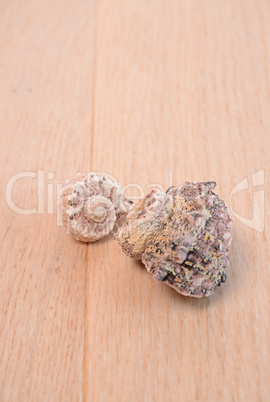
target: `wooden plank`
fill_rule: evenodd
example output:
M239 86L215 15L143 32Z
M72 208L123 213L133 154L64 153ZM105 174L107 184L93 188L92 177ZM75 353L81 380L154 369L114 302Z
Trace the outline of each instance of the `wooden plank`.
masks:
M246 177L249 181L249 190L234 196L232 206L235 212L250 218L252 203L251 177L256 171L269 170L269 159L266 152L269 147L270 103L269 48L270 24L269 1L198 1L126 0L114 0L107 2L98 2L96 14L94 93L94 131L91 169L112 174L123 185L134 183L141 186L144 193L148 192L150 183L158 183L164 187L168 187L168 171L172 168L173 184L181 185L187 179L218 181L217 192L229 205L230 195L234 187ZM109 239L89 246L87 306L87 347L85 381L85 399L91 401L217 401L266 401L269 393L269 281L268 276L269 254L269 207L265 212L265 232L257 232L234 218L234 238L230 254L231 262L226 286L219 288L213 296L204 300L194 300L182 297L164 285L153 281L140 264L127 258L113 240ZM263 212L259 204L258 225ZM265 195L266 206L269 201L269 191Z
M93 10L91 1L29 1L0 1L0 122L1 144L1 217L2 221L1 240L0 293L0 401L75 401L83 399L83 384L87 258L88 250L87 245L79 243L67 236L62 228L57 227L56 210L56 186L79 171L89 171L90 164L93 46ZM44 173L44 191L37 184L37 178L22 178L16 181L13 188L12 199L19 208L39 208L38 213L31 215L22 215L14 212L7 204L5 196L5 187L12 176L22 171L36 175L39 170ZM52 191L54 198L46 201ZM40 203L37 207L38 194L40 194ZM48 214L48 208L53 210L53 214ZM48 178L49 171L54 177Z

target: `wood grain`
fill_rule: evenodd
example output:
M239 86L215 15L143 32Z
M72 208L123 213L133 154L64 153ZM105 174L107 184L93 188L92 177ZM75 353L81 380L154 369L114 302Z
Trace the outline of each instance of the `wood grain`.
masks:
M1 79L0 92L1 172L1 217L2 221L1 240L0 302L1 309L0 330L0 401L52 401L83 400L83 379L86 297L87 245L74 242L56 224L56 184L62 182L79 170L90 170L90 134L92 122L92 82L93 52L91 45L93 37L93 14L88 2L55 1L2 1L0 5L0 73ZM45 172L44 213L31 215L16 214L8 207L5 197L5 185L11 177L19 172L37 173L38 169ZM16 181L13 190L13 201L21 208L37 208L37 179L26 178ZM47 185L54 183L54 214L47 214ZM49 172L54 172L54 180L46 179Z
M269 237L270 57L270 5L268 1L163 0L37 1L3 0L0 4L0 67L1 199L2 227L0 282L0 400L7 401L173 401L267 401L269 393L270 356L269 283L268 267L270 260ZM256 231L235 217L227 283L208 298L199 301L183 297L164 285L153 280L140 263L127 258L111 237L90 245L79 243L67 236L56 220L56 185L78 172L91 170L110 174L125 187L127 195L140 197L157 184L166 189L170 184L181 185L186 179L217 180L217 192L229 206L232 189L246 178L250 188L233 196L231 210L251 220L255 191L264 191L265 209L261 203L252 216L264 222L264 230ZM45 172L45 212L29 215L16 214L7 204L5 190L8 180L18 172ZM36 208L37 180L28 178L16 182L13 191L14 202L22 208ZM48 184L54 184L54 213L48 214ZM252 175L259 171L264 177L264 183L257 188L252 187ZM50 172L55 174L51 180L46 174Z

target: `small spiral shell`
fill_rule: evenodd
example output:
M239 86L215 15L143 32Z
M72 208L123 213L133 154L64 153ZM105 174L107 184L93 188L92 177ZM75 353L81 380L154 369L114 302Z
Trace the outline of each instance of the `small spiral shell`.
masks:
M103 175L92 173L85 174L78 174L66 184L62 191L61 200L63 223L69 233L73 235L76 240L87 242L93 242L102 238L111 232L117 219L126 214L130 211L132 202L127 200L122 193L119 184L113 182L107 177Z

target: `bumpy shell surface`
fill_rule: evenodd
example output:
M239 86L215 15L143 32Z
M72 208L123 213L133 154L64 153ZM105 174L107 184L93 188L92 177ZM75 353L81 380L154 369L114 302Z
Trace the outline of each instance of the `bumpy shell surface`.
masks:
M76 240L87 242L93 242L102 238L110 233L114 226L116 220L127 213L131 208L131 202L126 199L122 193L119 184L113 182L107 176L92 173L86 174L78 174L72 180L68 181L62 191L61 200L63 223L66 228L68 233L72 234Z
M216 186L216 182L187 182L181 187L170 187L165 194L158 190L154 190L134 206L133 210L127 215L127 224L118 230L115 237L126 254L134 258L141 259L149 273L158 280L163 281L180 293L187 296L198 297L209 296L217 286L226 280L225 270L229 263L228 252L232 237L231 230L232 222L225 204L212 190Z

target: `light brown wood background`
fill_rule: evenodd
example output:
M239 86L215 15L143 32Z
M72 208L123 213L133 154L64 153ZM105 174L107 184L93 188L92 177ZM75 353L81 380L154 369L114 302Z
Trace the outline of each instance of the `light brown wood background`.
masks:
M266 0L80 0L0 0L0 147L1 163L0 370L0 401L156 401L161 402L190 401L269 401L270 388L269 311L269 234L270 68L270 3ZM243 179L248 178L249 189L236 194L232 201L232 211L252 219L252 174L263 169L265 183L258 189L265 192L265 210L261 204L257 219L264 219L265 231L257 232L235 218L227 283L209 298L198 300L182 297L166 286L153 280L140 263L127 259L112 237L90 245L76 242L56 223L56 186L77 173L91 170L108 173L124 186L131 184L140 185L146 194L153 182L167 188L169 184L181 185L187 179L218 181L217 193L229 204L231 190ZM6 186L11 177L20 172L36 172L45 171L45 189L39 188L40 201L45 198L44 213L25 215L14 212L6 201ZM37 178L22 178L13 185L12 199L19 208L37 208ZM48 197L53 189L54 212L48 214ZM125 190L127 195L140 195L139 189L133 186Z

